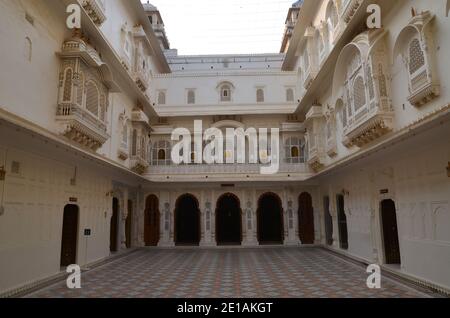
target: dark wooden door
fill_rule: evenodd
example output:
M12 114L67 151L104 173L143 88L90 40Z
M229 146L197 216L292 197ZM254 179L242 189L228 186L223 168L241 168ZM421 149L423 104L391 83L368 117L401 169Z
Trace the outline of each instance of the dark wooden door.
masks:
M128 214L126 220L125 229L126 233L126 247L129 248L131 247L131 243L132 227L132 220L133 208L132 201L130 200L128 200Z
M257 217L257 232L258 240L260 244L282 244L284 240L284 235L283 212L281 201L276 194L265 194L260 197L258 202Z
M381 202L381 211L383 234L384 246L385 252L386 264L400 264L401 262L397 222L395 205L394 201L390 200L385 200Z
M110 251L113 252L117 252L118 250L118 227L119 207L119 202L117 198L113 198L113 213L111 218L110 231Z
M242 238L242 228L241 211L240 204L238 198L231 194L225 194L219 198L217 202L216 213L216 240L218 245L225 244L237 244L237 245L241 244Z
M76 263L77 248L78 226L78 206L74 205L68 205L64 208L63 223L62 236L61 251L61 255L60 266L68 266Z
M328 196L327 196L325 197L324 198L324 216L326 243L328 245L332 245L333 243L333 224L329 209L330 200Z
M348 233L346 217L344 207L345 209L345 205L344 196L338 194L337 199L337 204L338 224L339 236L340 248L344 249L348 249Z
M313 213L312 198L310 194L305 192L299 196L299 208L298 212L299 226L299 234L302 244L314 244L314 218Z
M160 230L159 224L160 222L159 201L157 197L153 195L147 196L146 204L146 208L144 214L144 238L145 246L157 246L159 242Z

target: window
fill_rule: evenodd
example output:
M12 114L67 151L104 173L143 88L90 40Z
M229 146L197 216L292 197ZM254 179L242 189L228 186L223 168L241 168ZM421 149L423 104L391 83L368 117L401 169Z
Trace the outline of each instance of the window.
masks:
M292 88L288 88L286 91L286 101L289 102L294 102L294 90Z
M221 88L221 101L226 102L231 101L231 89L229 85L223 85Z
M163 141L158 141L153 144L153 146L151 158L151 164L156 166L169 165L170 165L171 161L170 160L170 153L171 149L169 141L161 140Z
M414 39L410 44L409 51L409 70L411 75L413 75L414 74L424 66L425 66L425 59L424 54L421 48L420 43L418 39Z
M158 104L161 105L165 105L166 103L166 96L165 92L161 91L158 94Z
M134 129L132 135L132 156L136 156L137 154L137 131L138 130Z
M286 163L304 163L304 148L300 139L301 138L295 137L291 137L286 140L285 145L285 159Z
M71 101L72 89L72 79L73 75L72 72L72 68L71 70L70 68L66 70L65 75L64 81L63 100L65 102L69 102Z
M193 90L189 90L187 96L187 103L190 104L195 104L195 91Z
M89 81L87 85L86 92L86 109L91 113L97 117L99 116L99 93L98 89L96 85L93 81Z
M355 112L356 112L366 105L366 96L364 82L363 78L360 76L358 76L355 81L353 87L354 104L354 108Z
M256 96L257 102L264 102L264 90L260 88L258 90L257 88Z

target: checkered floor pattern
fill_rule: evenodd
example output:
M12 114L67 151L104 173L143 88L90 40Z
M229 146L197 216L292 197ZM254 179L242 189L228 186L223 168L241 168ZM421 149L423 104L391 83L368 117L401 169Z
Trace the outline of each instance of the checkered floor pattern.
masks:
M82 288L77 290L69 290L64 282L51 286L27 296L35 298L198 298L222 297L227 298L271 298L346 297L379 297L384 298L427 297L426 294L386 278L382 278L382 288L378 290L368 289L366 285L367 274L363 267L346 261L320 248L272 248L239 249L143 249L112 262L82 274Z

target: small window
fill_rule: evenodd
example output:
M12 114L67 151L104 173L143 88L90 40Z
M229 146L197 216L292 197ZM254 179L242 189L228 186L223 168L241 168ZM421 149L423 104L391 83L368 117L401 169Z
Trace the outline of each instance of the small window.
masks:
M231 101L231 89L229 85L223 85L221 88L221 101L226 102Z
M257 99L256 97L257 101L258 102L264 102L264 90L262 89L257 89L257 94L256 92Z
M188 93L187 100L188 104L195 104L195 91L191 90L189 90Z
M162 92L162 91L158 93L158 104L161 105L165 105L166 103L166 96L165 92Z
M299 156L299 148L296 146L292 147L291 148L291 158L298 158Z
M286 91L286 101L289 102L294 102L294 92L292 88L288 88Z

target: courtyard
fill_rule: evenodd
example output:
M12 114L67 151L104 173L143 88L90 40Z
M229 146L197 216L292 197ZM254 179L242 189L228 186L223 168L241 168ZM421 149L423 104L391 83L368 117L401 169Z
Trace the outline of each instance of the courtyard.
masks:
M118 259L82 273L81 280L81 289L73 290L68 289L64 281L32 293L26 296L30 298L217 298L383 298L393 298L430 297L427 293L417 290L397 281L385 277L381 278L381 289L369 289L366 285L367 276L366 268L341 258L322 248L310 247L306 248L288 247L266 247L262 248L219 248L215 249L183 248L168 249L150 248L140 249Z

